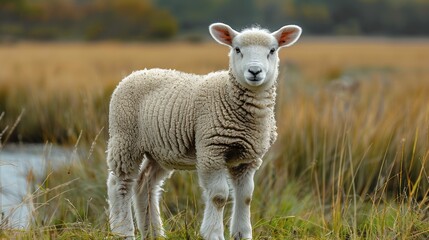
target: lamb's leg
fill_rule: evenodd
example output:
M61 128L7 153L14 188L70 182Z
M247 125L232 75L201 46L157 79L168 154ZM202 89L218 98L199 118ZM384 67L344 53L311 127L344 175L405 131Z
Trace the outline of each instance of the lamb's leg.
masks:
M198 170L199 180L200 184L203 189L204 198L205 202L205 206L204 215L200 231L203 238L207 240L223 240L224 238L223 213L224 207L227 201L229 190L227 179L227 172L223 168L218 170Z
M252 230L250 218L250 205L254 188L254 182L253 180L254 174L257 168L254 164L247 164L245 165L241 165L230 169L231 183L232 183L234 199L232 215L230 229L231 236L234 240L241 239L252 239Z
M111 231L127 238L134 239L134 228L131 209L131 200L133 193L133 188L135 180L138 174L139 164L141 161L141 157L132 144L133 141L130 141L125 138L112 137L109 141L107 161L109 169L109 174L107 184L109 207L109 216Z
M110 171L107 183L108 187L109 210L110 214L109 216L110 222L111 231L125 237L134 238L134 227L132 218L131 207L131 203L132 187L134 183L134 179L123 179L117 177Z
M169 176L171 172L162 168L161 166L151 159L145 159L143 163L138 181L135 187L134 205L138 226L142 236L142 238L146 238L150 236L157 237L164 237L164 232L160 215L159 202L161 187L165 178Z

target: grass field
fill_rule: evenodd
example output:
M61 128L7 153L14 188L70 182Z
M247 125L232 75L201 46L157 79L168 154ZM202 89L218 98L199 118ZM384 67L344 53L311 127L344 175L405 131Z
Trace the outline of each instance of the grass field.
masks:
M256 187L252 204L252 219L255 239L429 239L429 166L427 162L429 155L429 43L423 40L349 39L345 40L321 39L305 39L293 47L282 50L276 116L278 124L279 138L266 157L263 165L256 176ZM227 48L209 43L192 44L184 43L144 44L100 43L93 44L56 43L24 43L0 46L0 115L0 137L3 142L48 142L75 147L84 152L82 159L47 176L46 181L36 186L33 195L35 205L34 224L29 231L0 230L0 238L47 239L97 239L112 236L108 228L105 178L107 174L105 159L109 97L119 80L134 70L153 67L170 68L199 73L227 68ZM161 209L168 237L172 239L197 239L202 212L202 203L196 175L190 172L176 172L165 185ZM225 211L225 224L229 219L229 211Z

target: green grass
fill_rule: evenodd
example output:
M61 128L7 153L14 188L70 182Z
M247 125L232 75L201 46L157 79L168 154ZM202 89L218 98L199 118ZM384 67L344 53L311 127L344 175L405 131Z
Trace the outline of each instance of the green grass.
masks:
M289 55L284 61L278 90L277 117L279 138L266 157L255 178L256 186L252 203L252 219L255 239L429 239L428 179L429 137L429 71L421 59L429 59L429 47L423 44L357 42L329 44L305 42L287 51ZM128 66L138 70L139 50L146 53L163 55L165 47L171 52L177 45L150 45L150 50L144 46L98 47L58 46L57 66L55 61L32 70L37 81L26 81L26 72L17 73L23 66L10 55L11 64L0 78L0 112L6 112L0 119L0 132L8 126L1 138L3 144L8 135L10 141L44 141L74 147L82 152L81 159L48 175L43 183L34 183L33 201L35 206L33 227L26 231L0 229L0 238L37 239L97 239L115 237L109 232L105 183L107 175L105 156L107 137L107 110L110 94ZM203 208L197 177L194 172L176 172L166 183L161 204L162 213L168 239L197 239ZM216 51L204 45L180 46L177 53L206 51L215 58L209 65L223 66L226 60L225 53L218 59ZM91 70L74 71L83 68L76 59L66 60L71 50L81 51L87 64L98 69L98 75ZM202 62L199 55L187 58L185 67L192 64L198 73L207 67L194 65ZM76 73L80 80L75 83L67 83L68 75L61 72ZM59 90L54 79L60 79L70 88ZM180 67L182 63L169 63L167 58L165 67ZM228 225L230 211L228 203L224 221ZM12 79L15 72L18 84L12 84L6 80ZM107 81L88 82L93 76ZM107 59L97 57L104 48ZM352 78L350 86L340 79ZM31 45L29 51L35 51L34 58L40 55ZM17 47L16 52L24 51L25 47ZM155 57L153 64L163 62ZM119 64L116 57L127 64ZM121 56L121 49L128 53ZM52 72L59 75L52 78Z

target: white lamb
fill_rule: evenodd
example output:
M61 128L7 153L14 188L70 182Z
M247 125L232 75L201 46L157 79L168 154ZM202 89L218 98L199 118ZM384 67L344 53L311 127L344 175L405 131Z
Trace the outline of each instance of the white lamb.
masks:
M253 178L255 172L262 163L262 158L277 137L274 115L274 110L279 59L278 54L279 48L289 46L296 42L301 33L300 27L293 25L285 26L273 33L259 28L252 28L237 32L227 25L221 23L211 24L209 29L212 36L216 41L230 47L230 69L199 76L171 70L153 69L134 72L123 80L114 91L110 102L108 155L107 160L110 174L107 180L111 231L134 240L134 228L131 210L131 202L133 198L138 227L143 238L148 237L164 236L159 207L160 186L173 170L197 170L199 181L204 193L205 207L200 233L204 239L224 239L223 210L229 194L229 184L233 190L233 210L230 228L231 236L235 239L252 239L252 231L250 219L250 204L254 187Z

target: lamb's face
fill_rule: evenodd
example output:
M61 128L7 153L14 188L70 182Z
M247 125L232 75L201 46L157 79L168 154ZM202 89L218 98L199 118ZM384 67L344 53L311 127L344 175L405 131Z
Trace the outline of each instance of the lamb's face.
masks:
M222 44L227 45L231 47L230 56L230 67L234 75L240 84L248 88L256 88L266 86L270 86L276 81L278 73L278 49L282 47L289 46L296 42L301 33L301 29L297 26L292 25L284 27L274 33L270 33L266 30L257 28L247 29L240 33L237 32L225 24L218 23L210 25L210 32L215 40Z
M278 45L276 40L270 34L263 32L250 31L238 35L233 41L230 53L230 66L237 80L244 85L254 87L264 85L269 85L277 78L278 60ZM254 44L254 42L258 42L261 44Z

